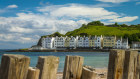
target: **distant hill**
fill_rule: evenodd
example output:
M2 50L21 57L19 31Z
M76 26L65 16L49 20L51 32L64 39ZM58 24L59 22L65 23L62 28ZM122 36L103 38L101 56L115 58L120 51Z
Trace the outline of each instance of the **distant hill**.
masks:
M41 37L42 39L42 37L51 36L78 36L76 35L81 36L91 36L98 35L111 36L115 35L119 37L121 37L121 36L125 38L128 38L129 39L129 43L131 43L133 41L139 41L140 37L140 27L139 23L138 25L131 25L129 26L125 24L122 24L120 25L117 23L110 25L105 25L99 21L94 21L87 24L88 25L83 24L79 29L76 29L72 31L67 32L65 35L61 34L58 32L56 32L50 35L46 35ZM39 40L38 45L40 45L40 41Z
M92 25L91 23L93 22L86 24L88 25L83 24L79 29L74 29L76 30L68 32L64 35L70 36L74 36L79 35L83 36L84 35L89 35L87 36L92 35L103 35L107 36L105 35L110 36L114 35L119 36L124 36L125 34L129 34L129 35L137 33L140 33L140 26L137 25L133 26L128 26L124 24L120 25L117 24L105 26L103 25L101 26L100 24L96 25L95 26L94 21Z

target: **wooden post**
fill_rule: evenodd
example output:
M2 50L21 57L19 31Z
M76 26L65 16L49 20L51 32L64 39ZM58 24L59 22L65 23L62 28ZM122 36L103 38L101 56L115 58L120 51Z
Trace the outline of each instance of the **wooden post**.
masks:
M108 74L107 79L123 79L123 71L124 63L125 55L125 51L123 50L111 50L110 52L109 59L108 70Z
M0 70L1 68L0 75L0 79L26 79L29 66L30 62L30 58L27 57L23 55L16 55L8 54L4 54L2 57L1 67Z
M137 64L136 75L136 79L140 79L140 54L138 54Z
M54 56L41 56L38 58L38 62L36 67L40 70L40 72L39 79L56 79L58 66L59 64L59 58Z
M123 79L136 79L136 71L137 63L138 51L133 51L129 50L131 51L126 51L125 56L124 70L124 72Z
M82 78L80 79L97 79L98 74L96 73L98 72L94 72L96 71L85 67L83 67L82 74Z
M63 75L63 79L81 79L82 70L84 58L80 56L66 56L65 63L65 65Z
M40 70L36 68L29 67L27 77L27 79L39 79L39 76Z

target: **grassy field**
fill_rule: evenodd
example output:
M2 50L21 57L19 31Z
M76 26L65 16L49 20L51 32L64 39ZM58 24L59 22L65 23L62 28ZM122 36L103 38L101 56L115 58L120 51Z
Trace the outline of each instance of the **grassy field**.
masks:
M103 26L99 26L87 25L89 26L85 26L70 32L67 32L66 35L69 36L74 36L79 35L83 33L85 33L89 35L105 35L109 36L113 35L120 36L124 36L124 34L129 34L129 35L133 34L140 33L140 27L113 27Z

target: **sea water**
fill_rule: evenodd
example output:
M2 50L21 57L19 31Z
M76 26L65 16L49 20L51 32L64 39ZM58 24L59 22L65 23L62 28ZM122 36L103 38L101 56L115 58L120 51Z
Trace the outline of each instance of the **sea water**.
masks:
M55 56L60 57L59 68L58 67L58 72L62 72L64 68L65 57L68 55L70 55L75 56L73 55L83 56L84 58L84 65L93 66L91 67L98 68L106 68L108 67L109 53L107 52L8 52L0 51L0 60L1 62L1 58L3 54L19 54L29 56L31 60L30 65L30 66L35 67L37 63L38 59L38 56Z

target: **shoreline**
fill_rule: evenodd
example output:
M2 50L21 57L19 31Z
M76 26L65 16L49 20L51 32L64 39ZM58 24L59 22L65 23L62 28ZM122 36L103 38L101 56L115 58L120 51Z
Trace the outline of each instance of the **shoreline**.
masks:
M24 50L19 49L15 50L10 50L5 52L109 52L111 50L109 49L73 49L59 50Z

